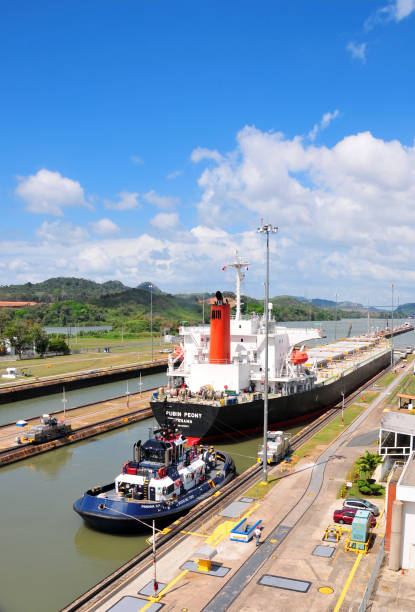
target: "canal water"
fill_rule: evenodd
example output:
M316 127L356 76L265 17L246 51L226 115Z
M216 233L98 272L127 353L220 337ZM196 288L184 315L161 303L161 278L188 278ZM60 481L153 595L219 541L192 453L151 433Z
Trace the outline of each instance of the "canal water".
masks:
M132 447L135 441L148 438L148 428L155 424L151 418L139 423L20 462L0 469L1 552L0 569L0 612L21 612L28 609L37 612L55 612L142 550L146 545L146 535L117 536L95 532L85 526L80 518L72 509L72 504L89 487L110 482L119 473L124 462L132 457ZM0 406L1 423L56 410L61 406L61 395L56 395ZM69 407L125 394L126 380L67 393ZM231 453L240 473L254 463L260 437L219 445ZM323 342L346 336L349 328L349 321L331 322L313 322L313 326L322 328L327 337ZM164 375L143 377L143 389L159 386L164 383ZM415 332L395 337L395 346L415 345ZM367 331L367 322L363 320L352 320L352 336ZM138 382L137 377L129 382L129 392L133 391ZM307 322L288 324L294 326L308 326Z
M65 392L66 401L66 409L125 395L127 391L127 383L129 393L136 393L140 390L139 383L139 378L135 377L130 379L93 386L86 388L75 390ZM34 416L63 409L63 405L62 401L63 397L62 393L59 393L38 398L9 403L0 406L0 424L4 424ZM142 376L142 391L158 387L166 384L167 376L163 373Z
M84 525L81 519L72 509L73 502L92 486L108 483L119 473L124 462L132 457L132 445L139 439L148 439L148 428L156 425L152 418L139 423L5 467L0 469L1 516L0 612L21 612L25 610L44 612L55 612L145 548L148 534L120 536L95 532ZM260 437L218 445L233 455L239 473L255 463Z

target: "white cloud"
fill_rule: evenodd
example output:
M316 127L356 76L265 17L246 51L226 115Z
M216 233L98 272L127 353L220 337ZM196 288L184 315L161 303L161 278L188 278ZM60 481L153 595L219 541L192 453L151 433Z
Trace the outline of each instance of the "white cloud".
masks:
M386 24L391 21L398 23L412 14L415 10L415 0L394 0L376 10L365 22L365 29L370 30L378 25Z
M170 180L174 179L181 175L182 173L181 169L176 171L172 172L168 174L166 178Z
M63 208L66 206L75 206L92 207L85 201L84 191L79 182L73 180L62 176L59 172L55 172L45 169L41 169L35 175L31 175L27 177L18 177L19 183L15 190L15 194L27 204L27 210L34 213L43 214L49 214L57 216L63 216Z
M40 227L36 231L36 236L45 243L53 243L72 244L85 241L89 238L89 234L87 230L79 226L76 226L69 222L57 221L50 222L45 220Z
M191 156L191 161L197 163L205 159L220 162L222 161L222 157L217 150L211 150L207 148L202 147L198 147L192 151Z
M327 128L332 120L338 117L339 113L337 109L332 113L328 112L324 114L320 122L314 125L312 130L307 134L310 140L314 141L319 131L321 131Z
M135 155L131 155L133 156L130 156L130 160L135 164L138 165L142 165L144 164L144 160L140 157Z
M150 278L166 291L211 291L234 288L232 270L220 271L232 258L235 248L252 262L243 290L249 295L262 296L264 272L264 239L255 232L261 218L279 226L279 233L271 238L271 294L301 294L305 288L309 295L332 298L339 289L345 298L380 304L386 303L383 295L390 293L390 283L395 282L401 301L412 301L415 272L409 252L415 238L415 145L405 146L396 140L386 141L366 132L346 136L331 147L314 145L300 135L289 139L280 133L267 133L247 126L238 133L234 149L223 153L217 161L201 172L199 182L201 192L198 223L187 230L173 211L162 211L151 220L154 236L143 234L130 238L101 234L82 238L84 229L58 223L42 224L35 243L8 241L0 243L3 282L33 282L53 276L79 276L102 281L116 278L131 286ZM111 232L118 226L101 224L100 230ZM76 250L71 243L72 238L77 242Z
M112 202L108 200L104 200L104 204L107 209L122 210L129 210L141 207L141 206L138 200L139 194L132 192L122 191L118 194L119 200L116 202Z
M177 213L159 213L150 221L151 225L156 228L162 230L168 231L177 228L180 224L179 217Z
M415 11L415 0L396 0L396 4L392 4L392 11L394 15L394 19L397 21L401 21L403 19L407 17L413 12Z
M110 236L119 233L120 229L114 222L107 218L104 218L98 221L90 223L90 227L94 233L104 236Z
M199 179L202 195L198 207L203 224L215 228L219 221L231 231L238 228L243 218L243 226L255 228L260 218L279 225L280 233L276 240L277 245L283 236L291 241L281 253L281 263L295 281L306 276L300 283L315 283L323 270L326 285L339 276L346 285L356 281L366 287L375 282L389 283L393 277L408 285L415 276L402 245L402 236L409 236L415 221L415 146L407 147L396 141L383 141L366 132L346 137L331 148L310 146L300 138L287 139L281 134L264 133L252 127L246 127L238 134L236 150L226 154L214 168L205 169ZM300 262L306 253L307 273Z
M346 46L346 50L350 52L353 59L357 59L363 62L364 64L366 61L366 43L356 43L352 41Z
M149 192L142 194L143 199L149 203L161 209L168 210L173 208L180 203L180 199L176 197L164 196L157 194L154 190L150 190Z
M372 17L368 21L369 26L374 25L379 22L390 21L399 22L411 15L415 9L415 0L395 0L385 6L378 9Z

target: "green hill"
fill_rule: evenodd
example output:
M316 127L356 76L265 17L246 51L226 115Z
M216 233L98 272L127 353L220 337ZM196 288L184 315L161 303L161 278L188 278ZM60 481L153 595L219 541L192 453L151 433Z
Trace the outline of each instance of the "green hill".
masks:
M129 288L118 281L98 283L84 279L58 277L39 283L0 287L0 300L19 300L36 301L39 305L18 309L0 309L0 328L12 320L23 320L40 326L110 325L119 330L123 328L125 332L138 333L149 331L151 316L150 312L152 301L153 331L162 331L166 328L175 328L183 321L193 324L202 322L203 300L214 296L214 293L172 294L163 292L150 281L143 282L137 288ZM330 320L335 319L335 311L330 300L317 300L307 301L290 296L277 296L270 299L273 305L273 314L278 321L311 320L309 321ZM263 312L263 300L242 295L242 313ZM340 302L337 309L337 318L361 317L361 313L357 311L342 310ZM400 306L400 313L405 308L415 311L414 303ZM210 313L209 305L205 304L205 320L208 321ZM234 292L224 292L225 297L235 297ZM329 304L324 308L320 303Z
M0 300L13 301L57 302L69 299L85 300L104 295L123 291L127 288L119 281L109 281L102 283L97 283L87 279L68 277L55 277L39 283L28 283L21 285L0 286Z
M403 318L407 317L408 316L415 316L415 303L407 303L400 305L395 311L396 314Z

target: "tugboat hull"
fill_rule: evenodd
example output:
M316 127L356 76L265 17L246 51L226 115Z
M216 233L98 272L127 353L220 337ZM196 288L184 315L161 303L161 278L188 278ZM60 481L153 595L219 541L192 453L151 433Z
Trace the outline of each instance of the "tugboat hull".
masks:
M217 490L225 485L235 477L235 467L233 459L225 453L219 451L217 455L222 464L200 484L175 499L164 502L128 500L116 494L114 483L88 490L83 496L74 503L73 508L84 520L91 527L97 530L112 533L135 533L149 528L153 519L157 521L158 527L171 522L178 516L189 510L203 500L209 497Z

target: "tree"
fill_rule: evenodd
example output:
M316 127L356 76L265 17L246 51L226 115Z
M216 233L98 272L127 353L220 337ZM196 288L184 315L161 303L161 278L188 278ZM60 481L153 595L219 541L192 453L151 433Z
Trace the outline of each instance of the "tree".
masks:
M361 472L367 474L372 474L378 464L382 462L382 457L378 455L370 453L369 451L366 451L364 455L357 460L357 463Z
M46 352L48 348L49 343L49 339L48 334L38 327L33 328L33 339L36 352L42 357L43 357Z
M69 347L64 338L60 337L54 337L49 340L49 350L52 352L65 354L66 355L70 353L70 351Z
M26 324L22 322L17 322L19 323L12 324L6 327L4 335L9 341L11 345L15 350L21 360L21 358L24 350L31 347L33 342L33 336L30 329Z

